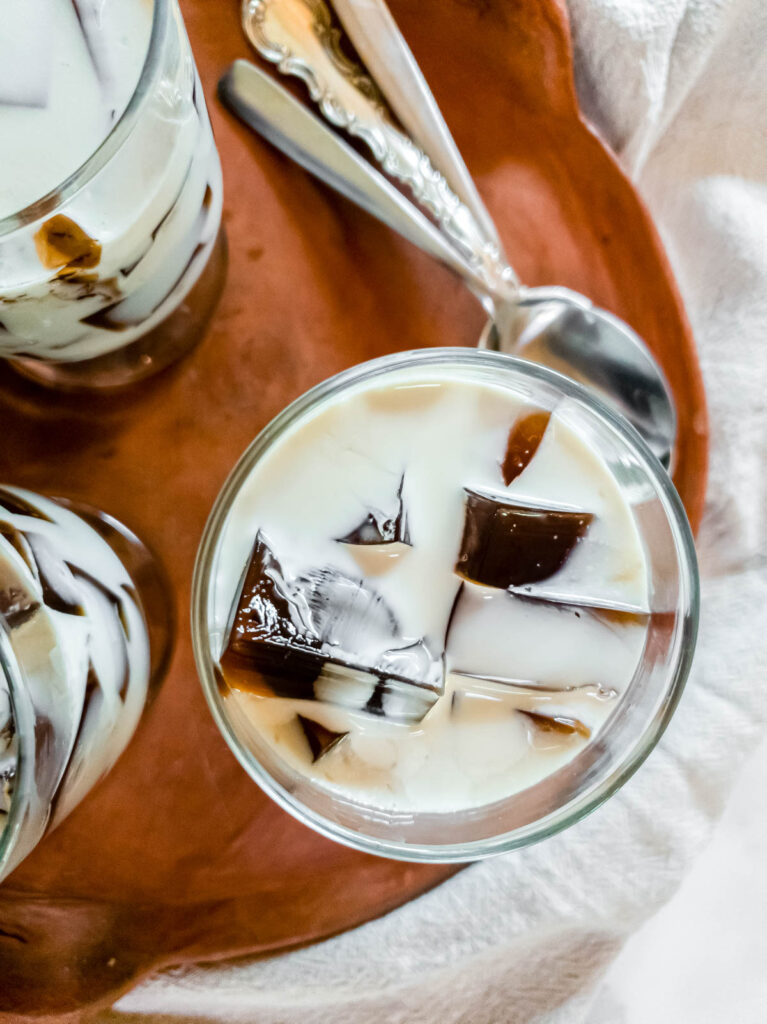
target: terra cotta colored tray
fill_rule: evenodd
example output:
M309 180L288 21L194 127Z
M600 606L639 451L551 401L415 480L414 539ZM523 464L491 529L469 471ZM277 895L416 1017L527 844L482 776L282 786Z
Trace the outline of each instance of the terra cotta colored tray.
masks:
M159 551L175 587L180 626L170 674L117 768L0 888L0 1016L62 1015L109 1002L144 974L170 964L251 953L268 954L316 940L380 915L445 879L455 868L416 866L365 856L328 841L294 821L262 794L230 755L207 710L194 670L188 624L189 588L195 551L213 500L240 452L273 415L301 392L343 367L396 350L441 344L474 344L483 318L475 301L447 272L305 175L225 114L213 98L217 78L232 58L250 55L239 29L237 0L186 0L182 5L209 103L224 167L230 264L224 297L205 342L181 364L123 398L88 402L57 397L0 372L1 476L9 482L88 501L119 516ZM659 357L675 391L681 425L676 482L694 526L701 516L705 482L706 420L703 391L690 331L659 239L642 204L612 157L580 117L573 88L571 47L563 0L392 0L392 7L498 224L513 263L528 284L561 283L579 290L632 323Z

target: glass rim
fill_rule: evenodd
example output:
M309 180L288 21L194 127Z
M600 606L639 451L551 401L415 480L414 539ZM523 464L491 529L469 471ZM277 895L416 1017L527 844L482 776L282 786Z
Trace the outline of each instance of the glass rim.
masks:
M94 177L120 149L132 131L136 121L149 95L161 62L159 56L166 39L172 0L153 0L152 24L146 53L138 79L126 107L108 133L86 159L61 182L46 193L23 208L0 219L0 239L26 225L34 222L62 205Z
M194 567L191 595L191 622L194 656L201 685L215 722L239 763L266 794L298 820L328 838L359 851L408 862L465 863L530 845L564 830L600 806L635 773L660 740L680 700L693 658L698 627L700 598L699 579L693 537L682 502L669 475L633 426L591 391L554 370L507 354L469 347L442 347L398 352L361 363L324 380L299 396L268 422L240 456L219 492L204 529ZM232 504L246 476L277 437L320 402L356 382L405 366L462 365L478 363L528 376L585 405L590 412L603 420L637 456L661 497L680 563L680 601L685 613L680 619L680 653L664 688L660 706L640 737L603 779L540 818L499 835L455 843L423 844L366 835L328 819L283 788L251 751L240 742L224 708L209 647L207 621L211 565Z

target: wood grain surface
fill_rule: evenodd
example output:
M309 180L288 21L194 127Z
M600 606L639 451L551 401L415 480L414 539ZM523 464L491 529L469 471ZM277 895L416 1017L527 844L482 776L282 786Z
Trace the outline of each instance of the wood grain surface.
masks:
M274 414L314 383L357 362L402 349L445 344L474 345L484 319L476 302L450 274L304 174L226 115L214 98L216 79L234 57L250 55L239 29L237 0L181 0L224 164L226 225L230 252L228 280L217 316L204 342L180 364L122 398L82 401L49 395L3 371L0 375L1 476L8 482L86 500L119 516L157 550L174 582L180 627L170 674L116 769L0 888L0 1019L23 1020L27 1015L76 1018L84 1008L108 1003L143 975L165 965L251 953L272 953L322 938L386 912L446 878L454 868L414 866L361 855L314 834L276 807L246 776L217 733L196 678L188 626L189 587L196 548L213 500L239 454ZM497 222L512 261L527 284L561 283L579 290L624 318L645 338L667 371L678 403L681 433L676 481L694 526L700 519L705 484L706 420L704 397L691 334L661 245L647 213L611 155L579 117L574 93L569 33L562 7L556 0L392 0L391 4Z

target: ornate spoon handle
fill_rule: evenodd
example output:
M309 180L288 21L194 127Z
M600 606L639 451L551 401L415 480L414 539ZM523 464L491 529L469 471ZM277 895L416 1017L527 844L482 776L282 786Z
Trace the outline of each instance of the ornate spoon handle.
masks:
M512 297L518 283L503 257L497 242L486 237L467 206L450 187L444 177L411 138L396 127L391 114L377 86L359 65L348 59L341 50L339 30L333 27L330 12L323 0L244 0L242 11L243 26L250 41L262 57L276 65L279 71L302 79L327 120L363 141L387 174L408 187L417 201L433 216L445 234L492 290L504 289Z
M220 81L218 91L220 99L246 123L294 161L462 277L490 315L495 312L495 297L489 293L483 279L436 227L402 193L311 110L297 100L276 80L248 61L236 60Z
M471 212L486 241L492 242L504 260L503 246L494 223L480 195L423 74L389 9L385 0L332 0L333 8L366 68L385 97L388 104L410 137L428 156L434 166L440 169L451 188Z

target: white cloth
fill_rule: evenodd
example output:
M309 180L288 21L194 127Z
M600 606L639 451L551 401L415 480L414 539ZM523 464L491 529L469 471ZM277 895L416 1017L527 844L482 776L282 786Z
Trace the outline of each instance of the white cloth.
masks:
M660 746L622 791L582 823L538 846L474 866L443 886L395 912L350 933L280 958L170 971L140 986L100 1018L108 1021L195 1020L268 1024L400 1024L618 1023L624 1014L597 983L630 932L671 896L709 835L738 769L767 723L767 513L767 133L764 116L767 93L767 4L762 0L570 0L579 90L584 109L636 179L666 242L699 346L712 422L710 487L699 549L703 581L703 608L698 655L684 698Z
M738 780L709 846L695 863L672 900L647 922L628 942L605 976L600 994L605 1007L619 1005L624 1015L612 1014L602 1018L612 1024L740 1024L764 1024L767 1001L767 944L764 939L767 908L767 743L764 739Z

